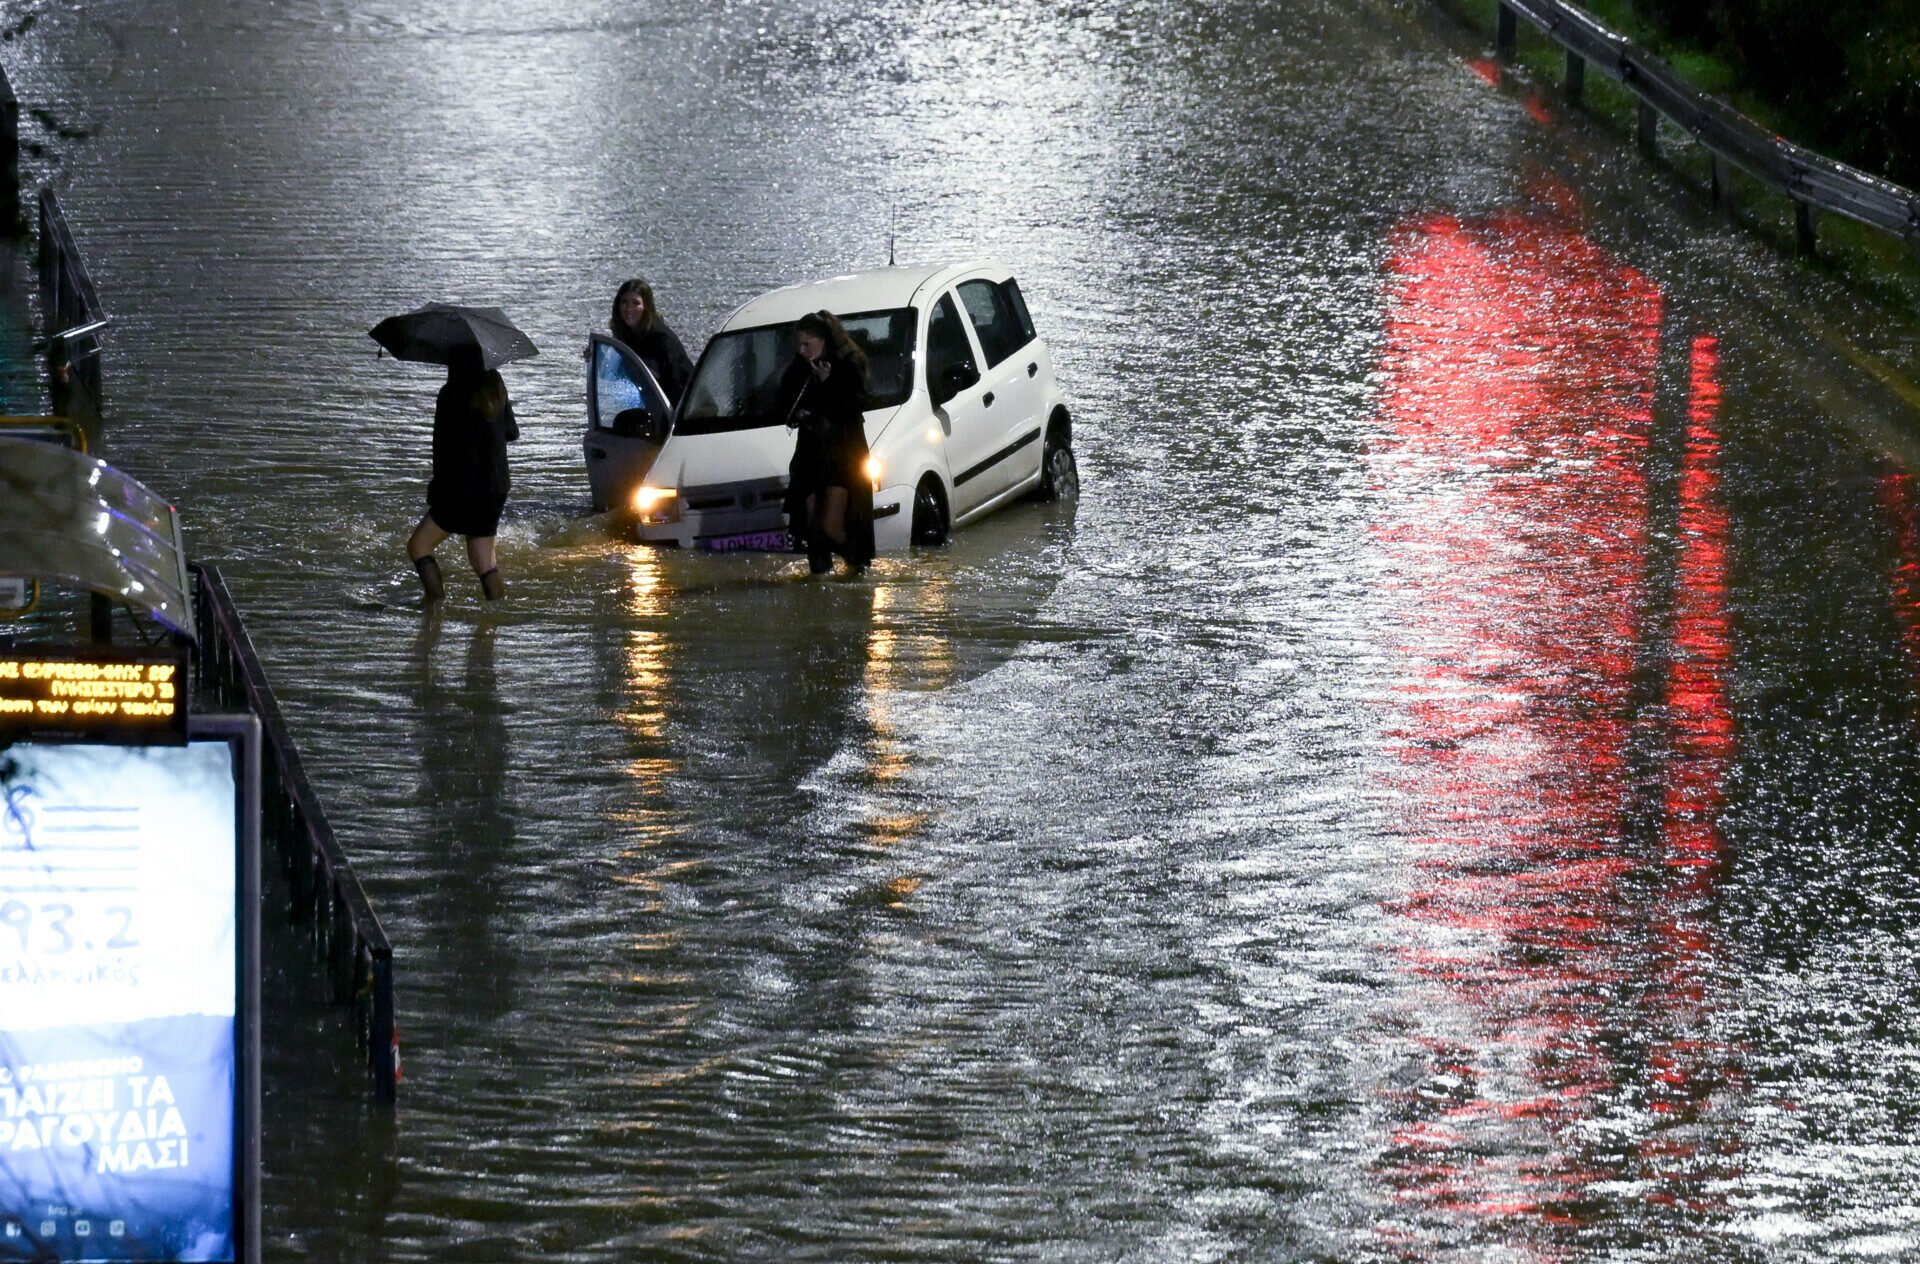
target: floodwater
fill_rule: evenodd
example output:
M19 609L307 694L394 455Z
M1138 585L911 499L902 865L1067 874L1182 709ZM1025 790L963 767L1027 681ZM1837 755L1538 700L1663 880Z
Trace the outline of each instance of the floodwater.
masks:
M111 314L105 454L180 504L195 556L220 564L248 618L325 803L395 943L406 1081L391 1122L367 1104L344 1032L289 949L269 982L265 1212L269 1260L1827 1260L1920 1253L1920 920L1920 501L1900 412L1833 348L1898 336L1591 128L1487 82L1472 35L1390 0L765 3L109 0L80 8L26 0L0 58L57 125L28 174L56 185ZM643 271L696 348L734 304L772 285L884 262L890 231L902 261L991 252L1015 265L1073 406L1083 493L1076 506L1024 506L856 581L808 582L789 559L685 556L637 548L586 509L578 349L624 276ZM524 430L501 548L510 601L484 613L467 575L438 619L423 617L400 549L423 503L433 371L374 358L369 325L431 298L502 304L544 350L506 373Z

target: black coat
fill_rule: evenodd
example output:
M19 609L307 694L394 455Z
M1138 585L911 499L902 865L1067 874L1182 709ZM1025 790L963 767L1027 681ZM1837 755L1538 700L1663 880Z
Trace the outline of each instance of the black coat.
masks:
M506 443L518 438L518 429L504 383L497 372L489 371L481 378L450 381L441 387L436 401L432 451L432 474L427 496L429 514L442 529L457 535L493 536L510 487ZM478 401L487 394L500 403L489 411Z
M637 330L616 319L609 323L612 336L635 352L646 365L667 395L669 405L677 403L692 378L693 365L680 339L665 321L657 319L651 329Z

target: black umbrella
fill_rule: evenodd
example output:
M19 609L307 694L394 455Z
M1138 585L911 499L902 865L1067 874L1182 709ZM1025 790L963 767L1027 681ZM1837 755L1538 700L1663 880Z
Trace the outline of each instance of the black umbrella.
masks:
M537 355L537 349L528 337L514 326L499 308L430 303L413 312L383 320L370 331L370 336L398 359L443 364L450 363L454 352L464 348L479 351L484 368L490 370L508 362Z

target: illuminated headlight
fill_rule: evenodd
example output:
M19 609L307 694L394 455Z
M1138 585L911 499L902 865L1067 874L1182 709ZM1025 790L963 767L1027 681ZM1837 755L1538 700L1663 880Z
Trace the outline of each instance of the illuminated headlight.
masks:
M643 484L635 490L631 498L631 507L641 521L652 523L665 523L677 521L679 517L679 506L677 489L663 488Z
M865 460L865 472L874 491L882 489L885 471L884 462L876 456L870 455Z

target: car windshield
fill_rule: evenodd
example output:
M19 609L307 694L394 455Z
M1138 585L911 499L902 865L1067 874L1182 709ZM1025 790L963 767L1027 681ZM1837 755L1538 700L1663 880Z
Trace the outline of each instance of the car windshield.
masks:
M675 433L702 434L741 430L780 424L779 379L795 357L792 323L729 331L715 336L703 354L674 425ZM839 319L869 360L868 389L870 410L902 404L911 392L913 377L913 341L917 315L912 307L842 315Z

